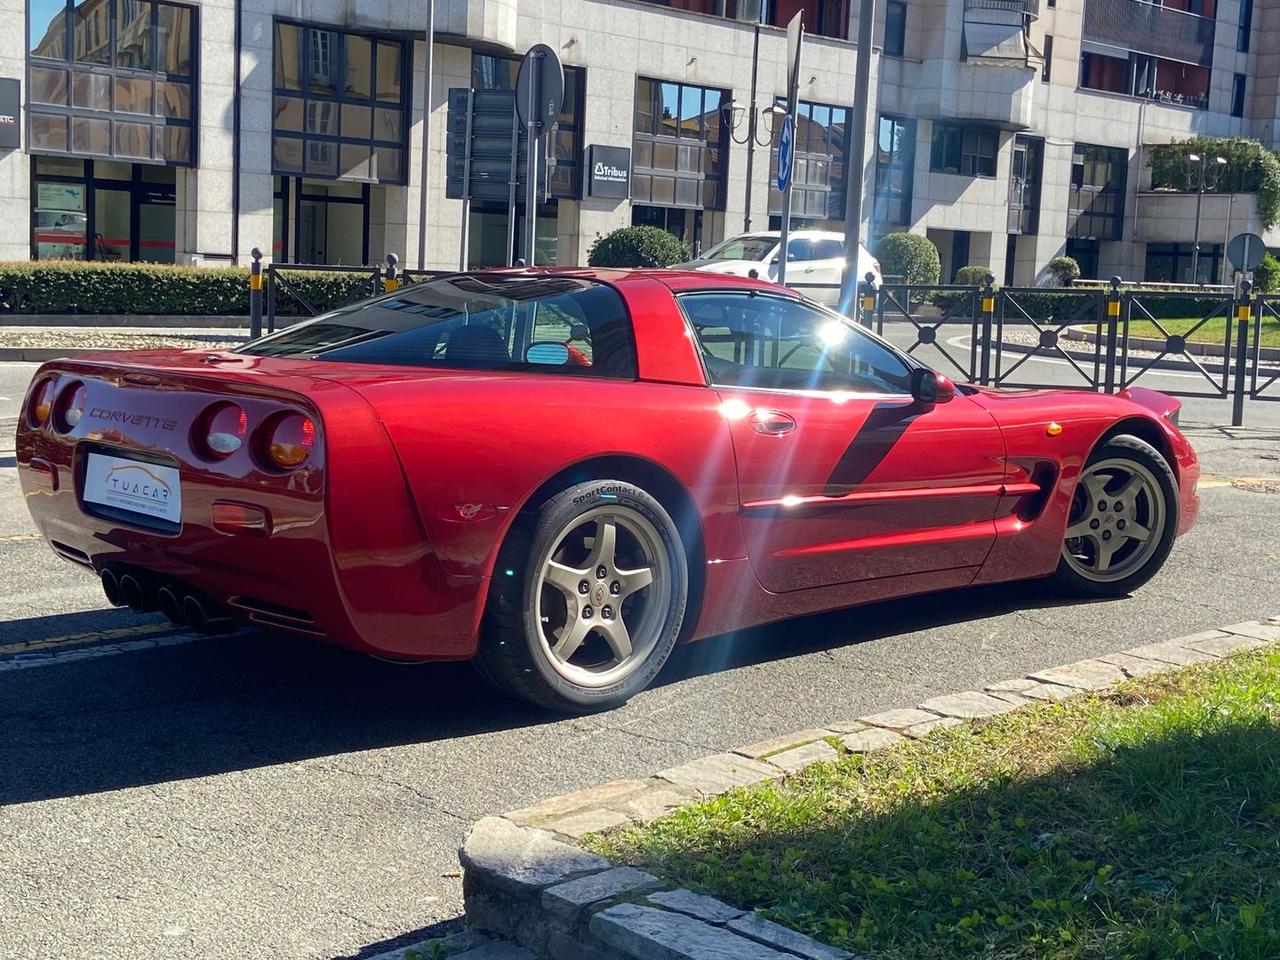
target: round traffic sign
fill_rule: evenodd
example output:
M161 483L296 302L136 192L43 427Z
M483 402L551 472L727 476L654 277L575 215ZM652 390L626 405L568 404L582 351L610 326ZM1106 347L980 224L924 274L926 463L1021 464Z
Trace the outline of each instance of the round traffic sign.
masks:
M547 130L561 112L564 96L564 76L562 64L555 50L546 44L539 43L530 48L523 59L518 73L516 91L516 108L520 124L527 124L531 122L542 130Z
M1266 251L1265 243L1259 235L1252 233L1241 233L1231 239L1227 247L1227 256L1230 262L1239 270L1247 272L1253 270L1261 263Z
M779 191L785 192L790 184L794 158L794 118L789 114L784 117L779 138L778 152L777 185Z

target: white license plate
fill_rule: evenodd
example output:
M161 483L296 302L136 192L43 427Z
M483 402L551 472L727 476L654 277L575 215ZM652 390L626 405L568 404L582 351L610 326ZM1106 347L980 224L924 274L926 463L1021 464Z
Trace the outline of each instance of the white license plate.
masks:
M181 494L179 470L175 467L95 453L89 453L82 497L87 502L179 524L181 519Z

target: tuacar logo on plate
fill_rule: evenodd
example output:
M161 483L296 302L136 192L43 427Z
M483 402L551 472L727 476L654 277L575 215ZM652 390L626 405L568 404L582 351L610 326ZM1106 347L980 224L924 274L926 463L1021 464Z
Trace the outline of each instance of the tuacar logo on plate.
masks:
M170 486L141 464L112 467L105 478L106 487L109 492L132 500L155 504L165 504L173 494Z

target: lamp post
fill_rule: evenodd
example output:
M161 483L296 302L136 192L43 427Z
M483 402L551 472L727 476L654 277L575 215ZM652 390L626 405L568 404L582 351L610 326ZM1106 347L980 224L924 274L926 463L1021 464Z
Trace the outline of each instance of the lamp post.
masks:
M1200 254L1200 235L1203 197L1206 187L1206 171L1208 166L1212 161L1220 174L1227 161L1221 157L1210 157L1192 153L1187 155L1187 160L1198 167L1196 217L1195 218L1191 280L1192 284L1198 284L1198 265Z
M766 8L764 3L759 3L760 13L754 25L751 81L749 98L751 103L745 112L730 99L722 108L722 113L732 141L747 148L744 224L743 231L750 232L752 215L751 208L754 152L755 146L766 147L772 142L773 126L771 122L764 142L758 139L758 116L772 116L776 121L776 114L786 112L773 105L757 113L757 95L761 22ZM746 130L744 139L738 139L736 132L745 120Z

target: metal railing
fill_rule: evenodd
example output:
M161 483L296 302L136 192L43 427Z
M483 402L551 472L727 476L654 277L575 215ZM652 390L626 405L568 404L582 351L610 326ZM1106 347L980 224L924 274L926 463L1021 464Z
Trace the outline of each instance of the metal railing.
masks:
M1210 67L1213 58L1215 23L1212 19L1141 0L1086 0L1083 27L1083 38L1126 50Z

